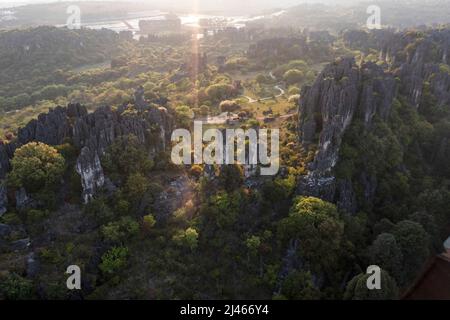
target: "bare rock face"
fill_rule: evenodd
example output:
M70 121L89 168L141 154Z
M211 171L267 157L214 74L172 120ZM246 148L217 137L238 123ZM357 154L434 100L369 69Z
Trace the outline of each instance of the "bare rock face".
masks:
M448 65L450 49L450 30L427 30L419 33L410 31L397 33L390 30L367 32L361 31L344 34L346 45L359 47L364 51L379 50L381 59L384 63L383 68L372 62L366 62L359 66L351 59L342 59L326 67L312 86L304 88L300 101L300 140L306 146L317 144L317 151L314 161L310 164L309 173L300 183L298 191L302 194L316 196L335 203L341 208L349 212L355 212L357 208L351 181L336 181L333 170L339 160L339 151L344 133L355 117L363 121L365 130L371 130L374 116L386 121L390 114L392 103L396 97L401 96L413 107L418 108L424 105L450 106L450 74ZM363 193L365 200L370 203L374 198L377 187L377 177L361 172L359 182L364 188ZM448 154L445 149L440 154Z
M59 106L44 114L40 114L37 119L32 120L23 128L18 131L18 139L21 144L25 144L31 141L38 141L50 145L55 145L62 144L64 139L70 135L70 125L68 121L67 113L67 109Z
M356 207L351 183L347 181L336 181L333 171L339 160L339 152L343 135L355 116L361 117L364 121L366 128L370 128L374 116L377 115L386 120L390 113L392 103L396 93L396 81L392 75L384 72L382 68L370 62L358 66L352 58L345 58L328 65L310 88L305 88L301 96L300 105L300 137L303 144L307 146L313 143L317 143L317 151L314 161L310 164L309 173L300 183L299 192L306 195L316 196L328 201L335 202L350 211L354 211Z
M320 75L311 88L304 88L300 102L300 136L303 144L308 145L316 141L316 136L319 135L318 142L318 149L314 161L310 164L309 173L300 184L300 193L323 198L329 201L333 200L335 192L335 179L331 172L337 163L341 140L346 128L350 125L358 103L359 88L361 75L353 58L347 58L328 65Z
M164 108L157 109L153 108L147 111L141 112L126 112L122 114L107 107L102 107L91 113L78 118L77 119L73 128L73 140L75 145L81 149L81 153L77 161L76 168L81 177L83 188L83 197L85 201L89 201L98 189L102 188L105 182L105 178L101 164L101 158L108 148L117 138L131 134L136 136L140 143L149 147L151 151L150 157L154 156L157 152L164 150L171 133L172 119Z
M0 145L0 179L2 179L6 178L6 176L10 169L10 165L9 160L12 156L14 152L15 148L15 143L7 143L9 144Z
M83 190L83 199L85 203L89 202L97 190L104 186L105 180L103 169L101 165L100 159L98 155L95 150L91 150L88 146L82 148L80 155L77 160L76 167L76 171L81 177L82 184Z
M68 108L57 107L44 114L40 114L37 119L33 119L23 128L19 129L17 139L13 142L6 144L0 146L0 179L4 179L9 171L10 169L10 160L13 156L16 149L22 145L26 144L32 141L37 141L52 145L58 145L63 143L65 138L71 137L72 131L68 116L68 111L77 108L83 109L87 113L86 109L78 105L69 105Z
M433 30L426 34L423 38L415 39L410 46L405 49L406 53L406 59L397 61L394 67L399 67L398 75L402 80L401 90L415 107L420 107L423 98L426 92L425 89L429 89L436 99L438 105L446 105L450 104L450 74L445 70L441 70L438 63L446 64L448 61L448 53L450 50L450 30ZM430 82L428 88L426 88L426 82Z
M390 114L392 103L397 93L397 84L393 75L389 73L384 72L382 68L371 62L367 62L362 65L360 70L362 83L361 85L360 100L358 110L358 115L364 119L364 123L366 127L370 127L374 116L377 115L383 120L387 120Z
M423 99L430 91L436 100L437 104L442 106L450 104L450 75L445 68L440 68L439 64L448 65L450 61L450 29L436 29L419 32L412 31L396 32L392 30L374 30L370 32L362 31L348 31L343 35L345 44L352 48L357 48L367 53L371 50L376 50L380 52L379 58L386 63L395 76L401 79L400 88L400 93L406 97L411 104L417 108L423 103Z
M356 108L359 91L360 74L353 58L348 58L333 64L328 65L311 88L304 91L300 102L300 125L301 131L300 131L302 142L306 144L314 142L316 134L320 132L319 143L319 151L313 164L311 169L325 173L336 164L337 156L336 143L341 139L342 135L347 127L351 122Z
M136 136L140 142L148 147L151 152L150 157L165 149L166 143L170 138L173 121L165 108L151 108L145 111L132 110L128 112L115 111L109 107L101 107L89 115L86 108L78 104L69 104L66 108L57 107L44 114L39 115L38 119L30 121L25 127L19 130L17 142L0 146L0 179L5 177L10 168L9 160L13 155L16 148L31 141L37 141L52 145L60 145L68 139L81 151L76 164L76 170L80 175L83 188L83 198L87 203L93 196L105 183L105 178L100 159L107 149L118 137L132 134ZM26 202L25 195L19 190L18 195L18 203ZM2 206L2 189L0 189L0 212L5 205Z
M145 100L144 93L144 89L141 85L135 92L134 97L135 95L135 103L136 107L139 111L143 111L148 109L149 107L148 103Z

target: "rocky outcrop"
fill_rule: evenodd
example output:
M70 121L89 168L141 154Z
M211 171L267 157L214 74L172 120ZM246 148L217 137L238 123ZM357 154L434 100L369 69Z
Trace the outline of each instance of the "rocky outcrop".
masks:
M26 239L22 239L11 242L10 246L10 250L15 252L19 251L23 251L28 249L30 247L31 243L30 238L24 238Z
M10 169L10 165L9 160L12 156L14 152L15 148L15 143L7 143L9 144L4 144L0 145L0 180L6 178L7 173Z
M147 110L149 107L148 103L145 100L144 93L144 89L141 85L135 92L135 105L138 110L141 111Z
M309 167L309 173L301 182L299 188L300 193L323 198L329 201L333 201L335 193L335 179L331 171L337 163L340 144L346 128L350 125L358 103L359 89L361 75L353 58L348 58L329 65L324 70L315 82L312 87L305 87L301 95L300 106L300 135L301 141L305 146L316 142L319 147L314 160Z
M103 187L105 182L105 178L103 170L98 153L86 146L82 148L80 155L77 160L76 167L77 173L81 176L81 180L83 189L83 198L84 202L88 202L92 198L96 191Z
M359 105L357 110L358 114L364 121L365 126L370 128L374 116L377 115L383 120L387 120L390 114L392 103L397 93L397 84L393 75L385 72L382 68L371 62L363 64L360 69L362 82L360 89Z
M136 136L140 143L147 146L150 151L149 157L153 156L158 152L164 150L166 146L166 140L169 142L172 124L172 120L165 108L151 108L146 111L140 112L133 110L120 113L108 107L102 107L91 113L76 119L73 129L73 140L75 145L80 148L81 152L76 165L77 172L81 175L83 188L84 192L83 197L85 201L89 200L99 188L103 187L105 179L100 159L107 149L118 137L132 134Z
M83 188L83 200L88 201L105 184L105 178L101 164L101 158L107 149L118 137L132 134L136 136L141 143L148 147L150 151L150 157L165 149L166 143L170 138L172 123L172 119L165 108L149 107L145 110L140 111L133 109L116 111L109 107L102 107L89 114L86 108L78 104L69 104L66 108L57 107L31 121L23 128L19 130L17 141L11 144L0 146L0 178L4 178L9 170L9 161L17 147L32 141L37 141L52 145L60 145L69 139L80 151L76 164L76 170L80 174ZM16 196L16 202L20 204L27 204L28 196L19 190ZM0 211L2 206L1 189L0 190Z
M412 105L418 108L424 102L423 99L426 98L427 90L430 90L438 105L448 105L450 102L450 75L447 67L442 68L441 64L448 65L450 61L449 55L450 51L450 29L432 29L419 32L417 31L395 32L391 30L374 30L370 32L360 31L346 31L343 36L344 41L349 47L363 51L367 53L374 50L379 51L379 56L382 61L386 62L389 68L393 73L395 77L401 78L400 91L408 100Z
M366 128L370 129L373 117L377 115L386 120L390 113L392 103L396 93L396 82L392 74L384 72L382 68L370 62L358 66L353 58L345 58L337 61L327 66L312 86L304 88L300 102L300 134L301 142L306 146L317 143L317 152L313 162L309 166L309 174L300 182L299 193L319 197L325 200L335 202L349 211L354 211L356 207L351 183L347 181L336 181L333 171L338 162L340 148L343 135L355 116L361 117L364 121Z
M450 29L426 30L422 32L410 31L398 33L389 30L369 32L360 31L344 34L344 40L348 45L361 47L365 50L379 50L381 59L384 65L380 66L369 61L358 66L353 59L343 59L326 67L312 86L304 88L300 102L300 141L306 146L317 145L317 152L310 166L308 175L300 181L299 193L316 196L337 203L339 207L351 212L356 212L357 206L351 181L342 180L337 181L333 172L339 158L339 153L342 137L355 116L362 121L366 130L370 130L375 115L384 121L388 119L393 101L397 96L401 96L413 107L418 108L431 104L439 106L450 106L450 70L448 55L450 51ZM377 187L377 177L361 172L358 183L363 186L362 195L367 203L373 202Z
M31 141L38 141L50 145L57 145L62 144L65 138L71 135L71 128L67 114L67 109L59 106L46 113L39 115L37 119L31 120L25 127L20 129L18 133L18 140L20 144L25 144Z

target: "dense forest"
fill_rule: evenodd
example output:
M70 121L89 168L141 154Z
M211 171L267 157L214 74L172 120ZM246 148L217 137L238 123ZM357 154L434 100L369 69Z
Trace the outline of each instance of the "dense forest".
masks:
M400 299L417 278L429 258L442 251L450 230L450 165L450 29L446 27L404 30L347 30L335 34L290 28L228 29L198 40L184 35L148 36L135 40L128 32L41 27L0 32L0 298L12 299ZM225 111L236 117L216 125L222 128L280 128L280 170L276 176L264 176L247 165L174 165L170 159L172 131L177 128L193 129L193 119L218 119ZM368 291L366 268L373 264L382 267L383 290ZM82 270L82 289L73 291L66 289L66 267L77 264Z

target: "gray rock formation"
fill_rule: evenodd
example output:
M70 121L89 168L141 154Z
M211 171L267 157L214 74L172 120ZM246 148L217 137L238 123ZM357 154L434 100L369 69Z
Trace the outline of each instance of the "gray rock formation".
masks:
M5 224L0 224L0 238L4 239L9 236L12 230L10 226Z
M344 42L349 46L369 53L370 50L378 50L380 53L380 58L387 63L395 76L401 79L400 88L401 93L408 98L408 100L414 107L420 107L427 90L431 90L439 105L448 105L450 102L450 75L446 70L439 67L439 63L445 64L449 64L450 40L450 29L434 29L420 32L409 31L396 33L392 30L375 30L370 32L360 31L349 31L344 34Z
M15 143L8 143L10 144L6 144L0 145L0 180L6 178L6 176L9 170L10 170L10 166L9 159L12 157L15 150Z
M96 191L100 189L104 185L105 179L104 173L101 164L99 156L95 150L91 150L88 146L82 148L80 155L77 160L76 167L77 173L81 176L81 180L83 189L83 199L85 203L91 200Z
M27 276L32 278L36 276L38 274L40 265L39 266L39 262L37 260L34 252L33 252L29 254L28 254L26 262L26 272Z
M170 138L172 124L172 120L165 108L153 108L147 111L138 113L128 113L120 114L108 107L103 107L98 109L94 112L78 118L73 128L73 140L76 146L80 148L81 152L76 165L77 172L81 175L83 190L83 197L86 202L95 194L96 190L100 189L105 184L105 178L101 164L101 158L107 149L118 137L132 134L136 136L140 143L147 146L151 150L150 157L154 156L157 152L165 149L166 143Z
M154 108L144 111L135 111L122 113L107 107L101 107L89 115L86 108L78 104L69 104L67 108L57 107L44 114L39 115L38 119L30 121L25 127L19 130L17 142L0 146L0 179L5 177L9 169L9 159L13 156L15 148L32 141L37 141L52 145L60 145L68 139L73 141L74 145L81 151L76 164L76 170L80 174L83 188L83 199L88 202L98 189L104 185L105 178L101 164L101 158L107 149L118 137L132 134L136 136L140 142L151 150L150 157L165 149L167 141L170 141L171 129L173 125L172 119L165 108ZM18 206L27 205L29 199L25 192L18 190L16 197ZM0 189L0 211L2 207L2 196L3 189Z
M337 61L327 66L312 86L304 88L300 102L300 134L301 142L306 146L317 143L317 151L314 161L310 164L308 175L300 182L299 189L300 194L315 196L331 202L337 202L339 206L351 212L356 210L355 199L350 181L336 181L333 171L338 162L341 143L344 134L355 116L361 117L367 129L370 129L373 117L377 115L386 120L390 113L392 103L396 93L396 82L393 75L384 72L382 68L370 62L358 66L352 58L345 58Z
M337 203L339 207L349 212L356 212L357 206L351 181L336 181L333 171L339 159L339 151L342 138L346 130L355 117L363 121L366 130L371 130L372 119L376 116L383 120L388 119L394 99L400 94L413 107L417 108L432 103L439 106L450 106L450 74L448 65L450 48L450 29L428 30L422 32L404 32L396 33L390 30L367 32L362 31L345 33L344 39L347 45L359 47L364 51L379 50L381 60L385 62L383 68L368 61L359 66L351 59L343 59L326 67L312 86L304 88L300 102L300 141L307 147L313 143L317 145L317 152L314 160L310 165L308 175L299 183L299 190L301 194L316 196ZM365 201L372 204L377 188L377 177L362 172L358 179L363 188L363 196ZM447 154L445 150L439 154Z
M24 238L26 239L22 239L15 241L11 242L10 246L10 250L15 251L22 251L28 249L31 243L29 238Z
M149 104L145 101L144 93L144 89L141 85L135 92L134 94L135 98L135 107L140 111L144 111L148 109L149 108Z
M71 129L68 117L67 116L67 109L58 106L45 114L40 114L37 119L32 120L23 128L18 131L18 139L21 144L25 144L31 141L38 141L50 145L55 145L62 144L65 138L71 135Z

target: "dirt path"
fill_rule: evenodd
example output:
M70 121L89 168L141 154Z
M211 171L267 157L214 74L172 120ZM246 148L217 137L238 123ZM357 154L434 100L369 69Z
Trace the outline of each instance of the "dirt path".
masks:
M244 95L240 97L242 97L246 98L248 101L248 103L252 104L257 102L260 101L265 101L273 99L273 96L257 99L252 98ZM274 86L274 89L279 91L280 93L274 97L277 98L282 96L285 94L285 90L281 87L281 84L278 84ZM275 76L274 76L272 72L270 72L269 75L270 78L274 80L277 80Z

